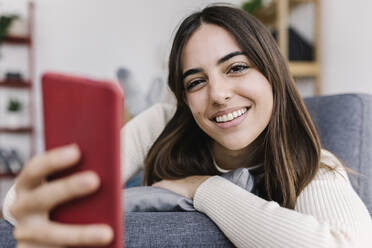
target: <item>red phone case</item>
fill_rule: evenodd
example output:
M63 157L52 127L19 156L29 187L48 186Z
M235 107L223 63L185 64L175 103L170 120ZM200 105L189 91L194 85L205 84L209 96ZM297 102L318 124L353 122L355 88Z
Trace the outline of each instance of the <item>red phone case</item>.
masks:
M78 165L52 176L47 180L54 180L71 174L78 171L93 170L99 175L101 182L99 190L91 195L62 204L51 212L51 219L64 223L75 224L106 223L114 229L114 241L107 247L116 248L123 247L124 216L122 214L122 199L120 164L120 137L121 121L123 117L123 95L116 84L103 81L95 81L83 78L52 73L45 73L42 78L45 143L46 150L73 143L79 144L82 154L82 158Z

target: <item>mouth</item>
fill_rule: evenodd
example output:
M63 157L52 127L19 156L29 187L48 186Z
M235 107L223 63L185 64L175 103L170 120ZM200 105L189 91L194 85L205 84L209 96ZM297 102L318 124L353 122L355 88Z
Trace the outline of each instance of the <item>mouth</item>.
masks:
M224 123L231 122L245 114L250 108L251 107L243 107L243 108L223 114L224 115L219 115L211 119L215 122L218 123Z

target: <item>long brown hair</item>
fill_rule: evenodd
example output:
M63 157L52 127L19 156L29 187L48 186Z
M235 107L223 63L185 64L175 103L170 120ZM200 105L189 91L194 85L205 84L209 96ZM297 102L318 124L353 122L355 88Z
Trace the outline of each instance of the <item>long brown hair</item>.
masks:
M204 23L218 25L231 33L238 43L240 47L254 65L268 80L272 86L273 96L273 109L271 119L268 125L261 135L262 142L252 142L261 147L257 150L263 159L264 177L262 184L263 191L260 196L266 199L278 202L281 206L293 209L298 196L307 184L315 177L320 165L320 154L321 148L318 135L290 74L285 60L282 56L273 37L259 21L245 11L227 5L213 5L189 16L182 22L175 36L169 59L169 70L168 85L177 98L177 109L175 114L151 148L145 161L144 183L150 185L162 179L175 179L195 175L215 175L219 174L213 163L212 155L209 148L212 141L198 126L194 120L190 110L184 101L184 88L182 78L182 70L181 57L183 48L193 33Z

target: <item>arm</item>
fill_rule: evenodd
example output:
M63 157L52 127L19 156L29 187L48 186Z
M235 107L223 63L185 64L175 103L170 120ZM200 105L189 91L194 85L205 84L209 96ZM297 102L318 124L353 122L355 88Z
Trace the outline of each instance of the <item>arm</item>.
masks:
M122 147L122 176L124 183L144 167L144 160L150 148L162 131L175 112L175 106L168 104L162 103L160 104L156 104L129 121L123 128L121 133Z
M17 247L52 247L81 246L99 246L108 245L111 241L113 237L113 232L110 226L103 224L76 225L59 223L49 220L50 210L64 202L90 194L94 192L99 188L100 180L97 174L91 171L78 172L63 178L57 179L49 182L44 180L50 175L73 166L81 159L81 153L77 145L71 145L53 149L32 158L25 166L16 180L15 189L16 197L10 209L12 215L17 222L16 226L13 233L14 237L17 241Z
M372 230L371 218L365 206L352 188L344 169L339 164L334 172L321 169L316 178L306 187L297 200L295 211L280 207L277 203L264 200L220 177L216 176L209 179L200 185L194 196L194 205L196 209L208 215L237 247L253 247L259 244L263 247L362 247L371 242Z
M174 113L175 109L173 105L163 103L161 104L157 104L146 110L128 122L123 128L121 132L122 152L121 151L122 169L122 177L124 183L141 169L143 169L143 163L146 155L151 146L156 139L158 137L168 121L170 120ZM9 210L16 197L15 190L14 191L15 185L13 185L8 192L4 200L3 209L3 217L9 222L14 225L16 223Z

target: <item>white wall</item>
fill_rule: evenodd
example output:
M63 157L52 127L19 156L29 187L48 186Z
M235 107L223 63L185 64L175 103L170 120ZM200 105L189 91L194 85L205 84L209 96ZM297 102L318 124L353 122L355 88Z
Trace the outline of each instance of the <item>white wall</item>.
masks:
M144 0L131 1L127 0L36 0L35 36L36 62L37 80L45 70L54 70L85 75L93 77L115 79L116 70L121 66L125 66L133 71L135 79L139 84L142 90L147 90L152 79L160 76L166 78L166 59L169 50L172 34L180 20L192 11L214 1L208 0L160 0L156 1ZM372 93L372 75L369 68L369 61L372 54L372 29L369 24L372 23L372 15L368 15L372 10L372 1L356 0L352 2L345 0L322 0L323 22L322 29L323 41L323 94L330 94L348 92L359 92ZM306 4L293 12L290 20L292 24L302 31L309 41L313 38L312 25L312 9L311 4ZM25 0L0 0L0 9L19 9L24 12L24 6ZM38 138L38 151L42 150L39 81L36 81L38 116L37 114L38 126L37 132ZM304 81L298 84L303 95L311 95L312 83ZM231 3L240 3L242 0L230 0ZM17 59L17 66L22 63Z
M321 0L322 10L322 80L323 84L322 91L323 94L334 94L355 92L372 94L372 75L371 71L372 43L372 1L364 0L357 0L353 1L343 0ZM291 16L290 21L293 26L298 28L307 39L312 40L314 36L312 30L313 26L311 21L313 11L312 4L305 4L294 10ZM304 89L305 95L308 95L309 85L302 85L300 81L299 86L300 89Z
M372 75L371 71L372 47L372 1L366 0L355 0L351 1L345 0L323 0L323 54L323 68L324 93L331 94L349 92L359 92L372 94Z
M48 70L59 71L99 78L116 79L116 72L119 67L124 66L132 70L135 79L143 91L147 90L150 83L155 77L165 77L167 58L173 31L181 20L191 12L215 1L207 0L162 0L158 1L142 0L131 1L117 0L76 0L72 1L60 0L35 0L36 6L35 31L36 75L37 130L37 151L43 150L42 135L42 128L39 79L42 73ZM0 8L8 10L19 10L25 12L25 0L0 0ZM22 63L19 59L16 66L10 63L3 65L3 70L16 67ZM231 3L241 3L237 0L230 0ZM15 56L11 55L7 57L15 57L22 58L21 55Z

